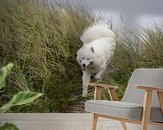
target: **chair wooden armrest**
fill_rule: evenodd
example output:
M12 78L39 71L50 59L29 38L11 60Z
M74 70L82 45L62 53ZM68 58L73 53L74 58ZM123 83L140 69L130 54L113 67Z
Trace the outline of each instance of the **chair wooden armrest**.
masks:
M149 91L156 91L163 92L163 89L158 87L145 86L138 86L135 88L140 89L141 89Z
M108 89L108 92L111 100L113 101L117 101L118 100L115 90L117 87L117 86L110 85L99 83L100 84L96 83L89 83L90 88L91 87L95 87L94 100L100 100L101 98L101 94L102 88L104 88Z
M116 89L118 87L116 86L110 85L99 83L100 84L96 83L89 83L89 86L92 87L99 87L108 89L111 88Z
M159 101L160 106L162 114L163 114L163 101L162 103L163 99L163 89L158 87L144 86L138 86L135 88L140 89L141 89L145 91L144 98L143 113L143 117L142 121L145 121L141 124L146 124L150 121L145 119L149 119L150 115L151 107L152 96L152 92L155 91L157 92L157 94Z

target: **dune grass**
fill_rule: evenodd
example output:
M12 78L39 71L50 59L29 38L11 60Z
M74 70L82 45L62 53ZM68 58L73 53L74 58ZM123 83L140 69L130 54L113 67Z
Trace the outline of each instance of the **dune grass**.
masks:
M10 62L14 62L15 66L11 75L8 79L7 87L0 93L0 105L8 101L11 97L14 94L21 90L29 90L44 93L44 97L42 97L28 107L26 106L17 107L9 110L9 112L65 112L69 111L70 107L82 100L80 96L81 94L81 70L76 60L76 52L82 45L82 44L79 38L85 27L86 27L92 24L95 18L91 14L89 10L81 5L77 8L73 7L68 3L60 5L56 3L52 5L45 3L45 1L39 2L34 0L30 1L10 0L2 0L0 3L0 68ZM108 67L108 75L103 82L114 84L119 86L117 90L118 96L121 99L124 93L128 80L134 69L141 67L162 67L163 63L162 54L163 56L163 33L160 27L156 27L153 30L140 28L140 29L133 28L127 29L124 28L124 33L117 35L117 45L113 59L111 63ZM103 98L108 98L106 91L103 91ZM91 96L88 98L92 98L92 94Z
M163 53L163 31L162 27L156 26L153 28L141 28L143 27L137 28L133 28L125 29L124 27L124 33L118 36L117 41L117 46L114 57L110 66L111 71L113 72L109 74L112 76L110 78L113 82L114 83L118 84L119 87L117 91L119 98L122 98L124 94L128 81L133 71L138 68L158 68L163 66L163 57L162 59Z
M29 107L20 107L10 111L21 112L27 111L32 112L61 112L65 111L68 107L76 101L76 96L79 96L81 89L81 72L78 64L76 60L76 51L80 48L82 44L79 39L80 36L85 26L91 25L93 19L90 15L87 10L81 8L82 11L78 11L69 4L59 5L46 5L45 3L41 3L33 1L11 1L13 0L7 1L4 0L0 2L0 65L2 66L12 61L15 65L14 72L9 81L8 86L5 90L1 97L1 100L5 101L9 99L11 93L14 93L19 90L24 90L29 89L35 91L44 93L45 96Z

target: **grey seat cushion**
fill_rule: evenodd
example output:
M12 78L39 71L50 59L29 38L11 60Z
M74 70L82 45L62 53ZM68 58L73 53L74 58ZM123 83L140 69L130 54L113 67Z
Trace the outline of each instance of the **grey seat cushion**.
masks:
M126 119L137 120L141 120L142 116L143 106L142 104L131 103L125 102L112 101L100 100L88 100L85 105L85 109L86 111L95 113L105 115L116 117L124 118ZM153 106L151 113L151 121L159 122L163 122L163 117L161 113L160 108L154 107Z

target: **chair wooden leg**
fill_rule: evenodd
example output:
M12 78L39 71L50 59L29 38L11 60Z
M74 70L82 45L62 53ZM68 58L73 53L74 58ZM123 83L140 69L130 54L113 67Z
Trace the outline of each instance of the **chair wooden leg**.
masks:
M121 121L122 126L124 130L127 130L127 126L126 126L125 122Z
M157 92L158 97L159 101L162 114L163 114L163 92Z
M144 102L143 111L142 122L141 123L142 127L141 125L141 130L147 130L147 129L149 123L150 115L151 108L152 96L152 91L145 91Z
M118 101L118 97L117 96L114 88L109 88L108 91L111 101Z
M96 117L94 112L93 114L92 123L92 130L96 130L96 128L98 119L97 115Z

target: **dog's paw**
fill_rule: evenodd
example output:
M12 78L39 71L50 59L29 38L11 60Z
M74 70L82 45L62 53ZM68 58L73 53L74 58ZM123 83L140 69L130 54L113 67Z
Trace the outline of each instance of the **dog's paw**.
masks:
M93 77L97 80L101 80L101 75L96 75Z
M100 80L101 77L99 75L95 75L94 77L96 80Z
M82 96L83 97L87 97L88 95L88 93L83 91Z

